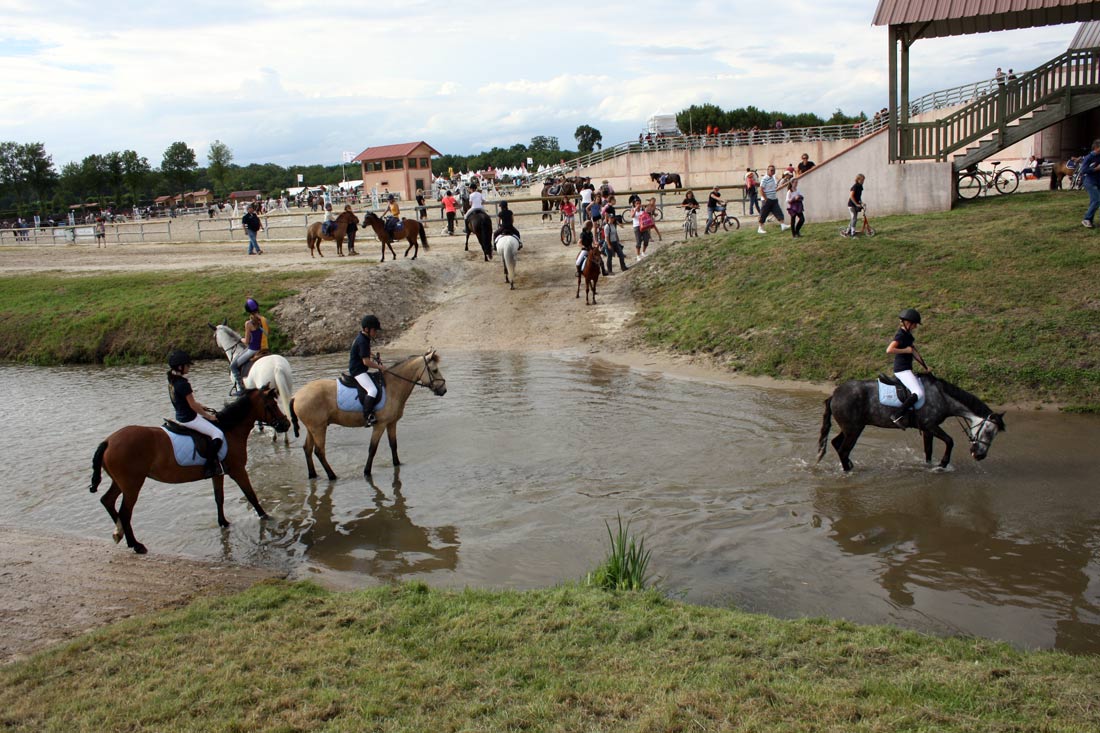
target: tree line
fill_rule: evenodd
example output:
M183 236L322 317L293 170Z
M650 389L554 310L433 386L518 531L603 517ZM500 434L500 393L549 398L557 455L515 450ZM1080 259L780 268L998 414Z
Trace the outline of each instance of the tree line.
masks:
M752 106L726 110L716 105L708 103L700 105L693 105L677 113L676 118L677 125L681 132L698 134L704 132L708 126L718 128L722 133L732 130L769 129L774 128L776 121L781 121L784 128L809 127L860 123L867 119L866 114L848 115L838 108L826 119L814 113L794 113L762 110Z

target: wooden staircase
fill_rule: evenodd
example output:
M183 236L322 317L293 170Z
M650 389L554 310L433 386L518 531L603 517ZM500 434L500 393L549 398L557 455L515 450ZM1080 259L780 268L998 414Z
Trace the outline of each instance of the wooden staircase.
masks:
M952 161L956 172L1073 115L1100 107L1100 48L1070 50L1033 70L997 87L944 118L926 122L904 122L898 125L898 160Z

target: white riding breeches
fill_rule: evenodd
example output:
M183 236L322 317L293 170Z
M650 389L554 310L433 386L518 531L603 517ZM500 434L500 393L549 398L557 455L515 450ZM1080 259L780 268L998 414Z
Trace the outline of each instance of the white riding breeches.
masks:
M198 414L194 419L188 422L179 422L178 424L203 434L213 439L219 439L224 441L224 433L210 421Z
M364 372L355 376L356 381L367 393L370 398L377 398L378 394L378 389L368 373Z
M895 372L895 376L914 394L916 395L918 400L922 398L925 394L923 386L918 377L910 370L903 370L905 371Z
M576 266L580 267L586 262L588 254L588 250L582 250L578 256L576 263Z

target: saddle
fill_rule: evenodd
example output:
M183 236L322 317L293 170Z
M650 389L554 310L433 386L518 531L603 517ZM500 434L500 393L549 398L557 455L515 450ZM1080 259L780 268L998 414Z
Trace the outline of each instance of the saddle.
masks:
M910 393L909 389L899 380L895 377L889 377L884 374L880 373L878 377L879 382L886 385L895 387L897 398L901 404L907 399Z
M209 436L181 425L169 419L165 419L162 427L167 431L174 434L186 437L190 437L194 442L195 452L204 459L210 458L212 440Z
M343 372L338 379L339 383L348 388L355 389L362 405L364 404L367 397L366 391L362 387L350 374ZM368 372L368 375L375 385L379 395L382 395L385 390L381 372Z
M262 358L271 355L270 349L261 349L248 360L240 369L241 377L242 381L246 378L257 361Z
M547 195L552 196L557 196L561 191L562 186L558 185L554 185L547 189Z
M403 233L404 227L404 219L393 216L388 216L385 221L385 230L392 236L398 236Z

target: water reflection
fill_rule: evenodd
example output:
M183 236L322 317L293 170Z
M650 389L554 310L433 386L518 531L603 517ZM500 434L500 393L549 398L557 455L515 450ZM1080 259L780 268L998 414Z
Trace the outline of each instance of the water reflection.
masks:
M429 527L417 525L410 519L400 476L400 467L395 467L390 498L372 479L363 483L316 480L310 482L310 489L299 513L284 520L288 531L276 544L301 551L305 559L330 570L388 581L439 570L453 570L457 567L459 542L457 528L452 525ZM369 487L370 505L344 517L337 507L336 492L361 495L360 486Z

